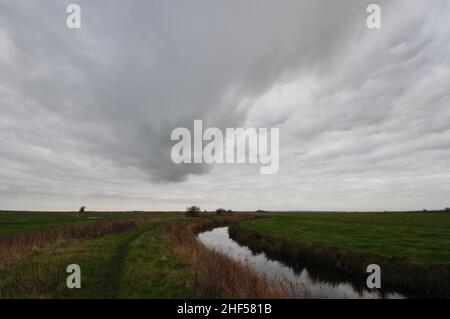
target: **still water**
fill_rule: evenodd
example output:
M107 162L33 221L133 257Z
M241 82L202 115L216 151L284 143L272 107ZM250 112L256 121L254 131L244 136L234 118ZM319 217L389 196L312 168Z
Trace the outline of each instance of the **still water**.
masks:
M406 297L396 292L388 292L377 290L370 290L355 286L355 285L348 281L341 281L334 275L324 276L322 271L320 276L313 276L311 270L307 266L300 269L296 269L279 261L268 258L265 253L254 254L247 246L242 246L229 237L228 227L220 227L209 231L203 232L198 235L198 239L207 247L216 251L227 255L233 259L244 264L248 264L250 268L257 272L264 274L267 278L278 280L282 279L287 281L295 288L296 292L300 297L306 293L310 298L328 298L339 299L343 298L356 299L371 299L386 298L393 299Z

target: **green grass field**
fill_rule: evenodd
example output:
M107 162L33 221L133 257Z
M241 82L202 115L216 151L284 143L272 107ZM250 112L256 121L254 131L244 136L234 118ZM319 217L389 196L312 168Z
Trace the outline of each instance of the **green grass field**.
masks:
M450 213L341 213L329 214L307 213L294 215L272 216L242 223L241 227L254 231L265 234L319 246L335 247L366 252L372 252L384 256L394 256L405 257L412 261L423 262L450 262Z
M54 212L35 212L31 213L25 212L0 212L0 235L11 235L29 232L46 230L70 224L80 224L97 221L98 220L115 220L128 219L143 218L151 216L165 218L165 219L178 218L183 215L175 213L162 213L120 212L104 212L82 213Z

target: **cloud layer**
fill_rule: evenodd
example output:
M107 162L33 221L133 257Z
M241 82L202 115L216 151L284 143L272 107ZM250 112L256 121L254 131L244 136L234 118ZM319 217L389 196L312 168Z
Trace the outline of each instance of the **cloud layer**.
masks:
M450 6L448 1L378 1L382 9L382 29L370 31L365 25L367 1L193 1L78 1L82 10L82 29L69 31L65 25L67 1L10 1L0 0L0 209L73 209L82 204L98 209L181 209L190 204L200 204L207 208L222 206L238 209L355 209L364 210L441 208L447 205L450 182ZM170 132L177 127L192 127L194 119L202 119L212 127L280 127L281 158L279 175L259 176L257 167L245 165L175 165L170 160Z

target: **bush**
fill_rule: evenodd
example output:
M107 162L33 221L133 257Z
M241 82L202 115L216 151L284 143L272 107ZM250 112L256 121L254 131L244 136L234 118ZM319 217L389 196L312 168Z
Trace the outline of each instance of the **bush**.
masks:
M216 214L221 215L226 213L227 211L225 209L221 208L217 209L216 210Z
M199 215L200 211L200 207L196 206L190 206L192 207L188 207L186 211L186 215L189 217L197 217Z

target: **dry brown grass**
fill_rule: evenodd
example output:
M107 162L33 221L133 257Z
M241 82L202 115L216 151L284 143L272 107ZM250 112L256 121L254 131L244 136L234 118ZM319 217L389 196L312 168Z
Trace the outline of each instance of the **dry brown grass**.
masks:
M42 249L61 242L72 239L87 238L94 238L109 234L114 234L121 233L130 229L143 221L133 220L126 220L122 221L98 221L91 223L66 226L50 230L12 236L0 236L0 265L6 262L15 260L36 249Z
M189 260L192 270L191 282L187 284L192 290L196 292L197 297L204 298L237 298L241 299L250 298L288 298L293 297L286 285L270 281L263 276L252 271L249 267L232 260L226 256L209 249L199 242L196 237L196 232L200 230L222 225L225 223L235 222L243 218L236 216L225 219L206 218L202 221L196 220L187 222L167 223L164 227L169 240L173 243L176 250Z

